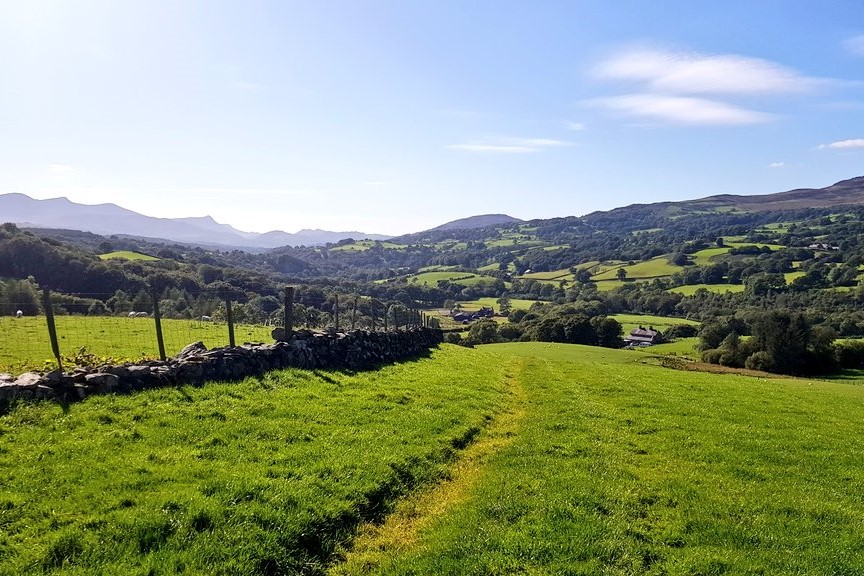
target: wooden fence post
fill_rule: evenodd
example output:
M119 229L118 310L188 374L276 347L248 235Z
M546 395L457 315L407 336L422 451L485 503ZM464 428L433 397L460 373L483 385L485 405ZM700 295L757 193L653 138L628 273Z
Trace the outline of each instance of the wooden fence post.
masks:
M356 312L358 300L355 296L355 298L353 302L351 318L351 330L354 331L355 329Z
M58 367L62 372L62 364L57 335L52 306L50 300L50 290L47 288L43 288L43 307L45 312L48 331L52 350L57 361Z
M284 331L285 341L288 341L293 331L293 315L294 287L286 286L285 289L284 312Z
M153 314L155 322L156 334L160 357L162 361L166 361L166 356L161 321L161 316L159 308L158 295L156 289L151 289L151 295L153 306Z
M383 328L384 332L388 332L388 316L390 311L391 305L386 305L385 307L384 305L383 322Z
M226 308L226 314L228 326L229 336L229 346L233 348L236 345L235 342L234 325L232 307L230 298L225 300Z

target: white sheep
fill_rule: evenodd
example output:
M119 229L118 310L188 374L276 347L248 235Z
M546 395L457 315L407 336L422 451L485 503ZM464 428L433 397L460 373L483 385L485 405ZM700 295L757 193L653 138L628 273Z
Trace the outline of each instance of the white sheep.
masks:
M200 320L204 322L208 322L212 321L212 317L207 315L202 315L200 319Z
M21 318L23 315L23 311L21 310L17 310L16 314L16 318Z

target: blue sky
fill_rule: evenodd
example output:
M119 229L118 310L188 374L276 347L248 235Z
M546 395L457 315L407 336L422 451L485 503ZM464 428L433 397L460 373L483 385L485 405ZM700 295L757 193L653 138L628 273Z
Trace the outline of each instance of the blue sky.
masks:
M802 187L820 187L864 173L864 8L859 1L494 1L188 1L0 0L0 193L19 192L38 198L65 196L83 204L110 202L156 217L210 216L246 231L315 228L396 234L420 230L469 215L501 212L525 219L584 214L633 203L688 199L721 193L762 194Z

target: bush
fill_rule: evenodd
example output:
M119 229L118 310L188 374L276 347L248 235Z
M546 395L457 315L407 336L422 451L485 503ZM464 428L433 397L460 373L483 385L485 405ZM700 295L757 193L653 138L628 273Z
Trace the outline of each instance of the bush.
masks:
M709 349L702 352L701 356L701 360L704 362L714 364L720 364L720 359L724 352L719 349Z
M444 342L451 344L458 344L456 345L462 344L462 338L461 333L457 332L448 332L444 334Z
M678 324L670 327L664 334L664 338L668 340L676 338L688 338L697 336L698 332L698 327L696 326L685 324Z
M759 351L750 355L745 362L745 368L753 370L766 371L771 371L775 368L770 354L765 351Z
M859 368L864 367L864 341L857 340L838 343L835 347L835 358L838 364L843 368Z

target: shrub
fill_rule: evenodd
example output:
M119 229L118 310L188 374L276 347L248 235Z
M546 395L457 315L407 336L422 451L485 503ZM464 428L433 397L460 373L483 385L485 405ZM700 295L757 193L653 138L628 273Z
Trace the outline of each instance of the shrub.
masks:
M745 362L745 368L753 370L766 371L772 371L774 367L771 356L767 351L757 351L749 356Z

